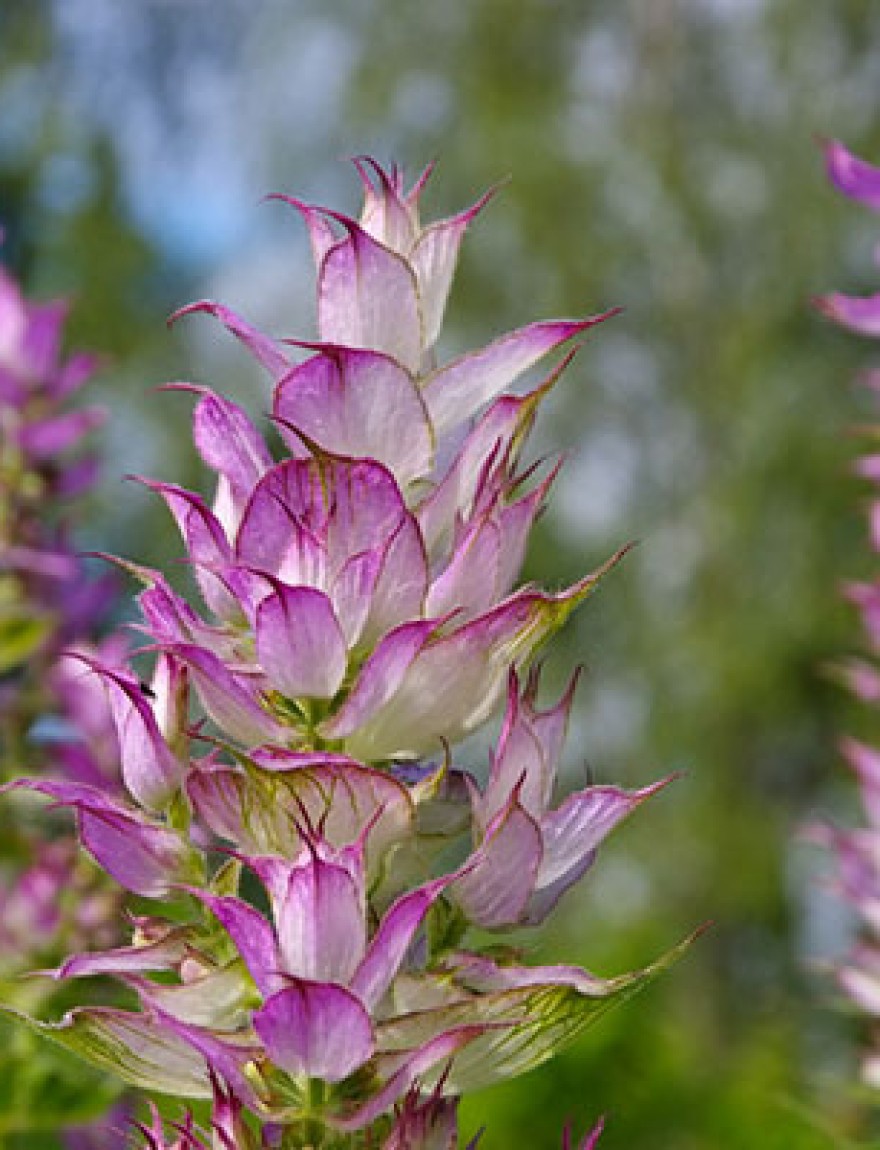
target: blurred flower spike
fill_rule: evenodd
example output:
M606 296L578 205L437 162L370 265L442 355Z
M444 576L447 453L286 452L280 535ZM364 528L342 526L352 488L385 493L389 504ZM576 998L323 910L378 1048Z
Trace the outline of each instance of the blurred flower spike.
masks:
M78 781L19 781L76 812L82 844L123 887L146 901L127 945L70 956L54 973L60 980L112 974L138 995L139 1010L80 1007L55 1024L29 1019L30 1025L146 1091L215 1102L212 1135L182 1126L174 1146L193 1148L257 1145L442 1149L456 1146L456 1098L535 1067L679 956L686 942L641 971L605 980L570 965L527 966L511 948L486 947L486 933L539 924L593 862L603 838L663 783L630 792L597 784L560 798L556 781L574 685L554 707L539 706L535 654L624 555L625 547L572 586L553 592L517 582L531 527L544 507L559 464L522 464L523 449L540 403L575 354L570 347L537 385L520 381L537 364L614 313L532 323L447 363L436 347L461 240L488 197L458 215L424 226L419 211L428 170L408 189L399 170L356 160L366 199L359 220L286 197L308 227L317 273L318 339L273 339L222 305L204 300L177 313L211 313L255 356L271 378L273 419L286 451L277 461L245 410L202 385L168 385L194 395L193 444L215 480L209 498L171 482L143 481L164 500L179 530L199 600L177 591L158 569L122 562L139 584L140 627L157 662L149 688L135 672L86 656L81 665L107 691L126 794ZM504 711L500 736L488 766L461 763L453 746ZM141 1132L154 1149L166 1145L156 1122Z
M867 825L856 828L818 827L814 836L834 852L837 871L836 888L840 898L853 907L859 919L859 937L851 951L837 966L837 980L841 989L864 1017L872 1022L874 1033L880 1012L880 875L878 863L880 844L880 750L850 737L841 743L842 754L858 781ZM869 656L868 660L853 660L842 668L844 679L857 698L876 706L880 679L875 661L880 650L880 582L874 581L850 585L845 593L860 611ZM833 185L845 196L880 212L880 169L851 154L842 144L833 140L825 145L826 170ZM821 311L846 328L868 336L880 336L880 294L860 298L834 292L816 301ZM862 1076L868 1084L880 1088L880 1049L875 1042L862 1059ZM869 453L856 462L856 474L876 486L880 476L877 454ZM869 510L873 551L880 552L880 497L874 494ZM868 374L864 381L876 389L877 375Z

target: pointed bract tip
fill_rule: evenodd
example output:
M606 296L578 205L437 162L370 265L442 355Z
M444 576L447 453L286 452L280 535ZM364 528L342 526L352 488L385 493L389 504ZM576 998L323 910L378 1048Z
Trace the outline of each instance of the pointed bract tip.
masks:
M188 315L196 313L204 313L216 315L217 309L221 306L215 301L207 299L203 299L192 302L177 309L168 316L166 320L166 326L169 328L173 327L180 319Z

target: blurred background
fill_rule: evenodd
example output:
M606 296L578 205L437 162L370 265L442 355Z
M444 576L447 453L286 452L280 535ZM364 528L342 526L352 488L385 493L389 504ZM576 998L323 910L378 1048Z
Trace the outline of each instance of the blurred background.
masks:
M848 699L831 668L861 646L857 617L840 599L841 582L873 572L863 520L866 492L848 471L861 443L853 428L875 415L852 381L877 355L869 343L833 329L808 306L815 292L876 290L880 277L871 261L880 223L827 188L816 137L837 136L869 158L880 158L880 6L868 0L664 0L261 0L0 0L0 220L7 234L1 258L35 295L72 297L71 342L103 351L106 367L91 393L111 406L105 484L81 527L82 543L158 565L180 549L154 498L122 478L132 471L198 484L185 398L154 391L163 380L193 379L232 393L257 416L269 408L267 385L219 326L199 316L166 331L165 316L196 297L219 298L275 334L308 338L313 332L311 257L295 214L262 196L280 190L355 211L358 185L345 157L364 152L416 169L440 160L425 200L428 217L456 211L497 181L511 179L468 236L447 321L445 352L478 346L528 320L624 306L624 314L596 330L548 401L532 450L568 458L530 554L528 576L555 587L573 580L629 538L641 543L555 643L546 681L559 688L575 662L586 666L567 754L567 785L590 777L635 787L674 770L684 775L610 840L583 892L569 897L542 939L522 938L530 960L579 962L605 975L640 966L709 918L715 925L679 966L541 1070L466 1102L465 1132L485 1126L484 1148L555 1147L567 1118L579 1132L603 1113L609 1117L602 1150L804 1150L871 1143L880 1123L856 1084L860 1026L838 999L822 966L847 947L853 926L823 885L824 859L802 841L803 827L820 814L846 824L860 817L836 744L842 731L880 738L880 722Z

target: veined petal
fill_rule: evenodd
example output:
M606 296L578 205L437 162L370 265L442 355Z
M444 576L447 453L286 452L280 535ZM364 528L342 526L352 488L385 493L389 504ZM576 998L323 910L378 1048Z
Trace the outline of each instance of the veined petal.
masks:
M270 470L258 484L243 517L236 545L237 557L251 568L267 571L291 585L310 586L329 592L353 557L369 553L384 554L387 564L399 531L415 537L415 552L411 546L399 557L395 551L395 576L398 587L406 588L414 584L417 590L424 575L424 559L416 527L390 471L373 460L354 460L329 456L311 460L289 460Z
M529 904L526 920L530 925L539 925L555 906L561 897L592 866L598 846L611 830L645 800L671 781L671 777L639 791L628 792L612 787L591 787L571 795L556 811L548 812L541 821L544 854L535 885L535 892Z
M169 651L189 667L194 685L205 710L220 729L243 744L253 746L268 741L283 742L292 732L275 720L260 703L261 693L258 685L249 681L246 676L232 673L214 653L194 644L178 644L170 645Z
M104 667L85 656L78 656L103 682L118 738L121 768L126 788L139 804L152 811L162 810L179 786L186 765L176 757L161 734L155 715L138 682L133 676Z
M273 376L278 377L290 368L290 360L276 342L251 325L230 308L210 300L201 300L192 303L176 311L170 318L169 323L173 323L184 316L195 313L204 312L217 318Z
M826 167L828 177L837 189L849 198L865 204L875 210L880 210L880 168L870 164L851 153L839 141L831 140L826 143L824 148Z
M460 244L468 225L495 194L495 189L490 189L474 205L452 217L435 222L421 232L408 257L416 275L425 330L424 342L426 347L433 346L439 335L447 299L456 266Z
M322 263L327 253L336 243L340 242L322 209L315 207L289 195L274 193L267 198L281 201L296 209L306 225L311 245L316 272L320 271Z
M477 808L480 824L485 826L506 803L515 788L519 786L519 799L525 810L540 822L551 800L578 674L574 675L560 702L543 713L535 709L534 702L538 687L538 672L530 673L521 701L519 695L519 678L514 671L510 676L508 687L508 703L496 751L492 756L490 773L486 788Z
M326 553L322 540L326 533L327 508L318 468L307 461L291 460L271 468L257 485L244 512L236 541L236 556L242 563L255 569L267 571L291 585L324 588L327 582Z
M523 712L518 695L518 676L512 671L508 683L508 701L498 745L491 757L491 767L485 791L475 804L475 814L480 828L485 828L508 803L512 794L517 790L522 808L539 822L546 808L548 799L547 764L540 741Z
M327 546L335 572L352 556L364 551L386 548L404 523L412 521L399 488L390 471L375 460L353 460L339 459L320 465L333 505L333 513L327 524ZM406 569L399 573L401 583L407 580L411 573ZM414 524L410 529L418 534Z
M244 1071L248 1065L261 1055L260 1047L250 1037L238 1038L234 1035L190 1024L155 1008L153 1012L162 1026L196 1050L204 1060L208 1068L212 1086L220 1079L229 1086L242 1102L253 1108L259 1105L250 1080Z
M80 784L34 779L17 781L3 789L26 788L48 796L76 811L82 844L105 870L126 889L145 897L164 897L174 883L184 878L191 853L190 848L176 833L109 798L101 790Z
M200 618L185 599L177 594L162 576L156 573L149 587L139 595L137 600L151 637L161 644L203 642L210 633L220 634Z
M544 793L544 808L549 805L558 765L561 757L569 722L571 710L581 671L576 668L564 693L556 705L544 711L537 711L535 704L539 683L539 669L530 673L523 693L523 705L528 724L536 736L542 749L548 767L547 788Z
M375 1010L401 965L411 942L424 917L440 893L450 885L454 876L449 875L400 897L386 913L370 945L351 982L351 986L369 1011Z
M402 487L430 471L433 457L433 437L424 402L411 376L398 362L379 352L324 344L320 353L295 368L277 384L274 405L275 415L332 453L353 458L374 458L388 467ZM281 423L281 433L295 455L303 453L301 441Z
M330 598L347 646L350 650L361 642L368 617L371 613L376 585L383 567L384 557L381 551L377 549L354 555L344 563L333 580L330 589Z
M202 458L219 476L213 510L227 537L233 538L251 491L265 471L272 466L273 460L262 438L242 408L208 388L191 384L168 384L165 389L191 391L200 397L193 412L193 437L196 448Z
M200 590L209 609L221 619L236 619L241 615L239 606L215 572L222 569L232 561L232 551L221 524L199 496L176 485L147 480L142 480L146 486L162 495L176 522L187 549Z
M185 665L164 652L160 652L157 658L150 686L152 711L159 733L167 745L178 751L182 741L185 747L189 703L188 672Z
M539 885L544 885L554 881L582 856L596 848L615 827L645 801L669 784L675 776L670 776L638 791L627 791L611 786L592 786L569 796L558 809L547 813L541 821L541 829L544 841L544 857L539 877Z
M366 827L370 828L364 846L368 864L376 864L389 846L407 838L414 816L414 805L408 788L384 771L375 770L345 756L322 754L316 755L298 754L271 747L262 747L253 752L251 758L260 768L279 777L284 790L274 792L274 807L277 816L290 824L295 814L308 819L311 826L320 827L323 840L332 847L341 848L357 840ZM284 796L290 796L289 806Z
M193 439L199 454L209 467L226 476L238 494L242 494L250 490L274 462L263 439L243 409L231 401L207 388L199 388L200 398L193 412Z
M414 517L408 512L403 515L384 548L372 593L369 613L361 640L367 646L371 646L400 624L420 617L425 613L424 606L428 583L428 563L422 539Z
M499 528L489 516L484 516L464 533L446 567L432 582L425 603L425 612L432 616L455 614L457 619L466 622L489 609L506 594L506 589L498 595L501 541Z
M387 1079L381 1089L367 1101L352 1108L345 1115L331 1119L332 1125L345 1132L356 1131L368 1125L390 1109L397 1100L417 1082L423 1088L429 1071L439 1078L436 1068L448 1066L451 1057L485 1032L483 1027L475 1025L460 1027L436 1034L415 1049L403 1047L395 1048L407 1050L405 1054L379 1054L376 1063L379 1075Z
M532 425L540 402L552 387L574 355L572 350L540 386L523 396L505 395L498 398L474 424L444 477L415 510L428 552L432 555L442 549L441 544L451 533L458 519L469 519L478 489L486 473L487 465L512 471Z
M152 942L96 952L74 955L65 960L54 973L56 978L86 977L107 974L159 972L173 969L182 959L186 952L185 929L170 929L164 936Z
M624 552L618 552L613 558L571 588L555 596L524 590L451 634L423 645L403 666L395 688L366 707L354 705L358 684L335 718L325 725L329 737L347 736L346 752L367 761L397 756L414 757L437 750L442 740L455 741L472 731L490 716L502 695L510 664L525 662L545 639L562 625L573 609L590 593L604 573L619 560Z
M419 371L423 345L423 331L415 275L406 261L389 249L378 243L353 220L332 214L348 231L348 237L327 251L321 264L318 287L318 323L321 341L325 342L375 350L392 356L411 372Z
M378 242L402 255L407 255L418 233L417 214L413 208L402 196L399 182L389 175L382 166L369 156L354 158L353 163L361 179L364 195L364 203L360 219L361 227ZM368 168L376 178L375 185L368 172Z
M617 311L610 311L579 321L550 321L533 323L506 335L481 350L464 356L439 369L426 380L423 387L423 395L431 421L438 436L446 429L464 422L546 354L572 337L614 315Z
M272 795L264 804L257 789L240 768L208 760L194 765L186 778L186 791L196 814L215 835L232 843L244 853L284 853L298 845L299 837L291 823L290 812L276 804Z
M348 984L363 957L366 945L366 907L363 885L356 882L346 868L314 856L303 864L290 868L285 897L276 911L276 928L285 972L298 978L343 984Z
M233 961L225 966L212 970L198 978L178 984L159 984L133 975L123 980L137 990L143 1004L188 1025L233 1033L249 1023L249 1009L254 1006L255 990L241 962Z
M625 1001L678 959L694 940L694 934L645 969L607 980L595 979L584 972L584 982L567 973L572 968L560 968L559 982L551 976L545 983L485 993L433 1009L397 1017L376 1026L377 1044L379 1051L412 1048L436 1035L464 1025L475 1028L477 1036L454 1057L443 1082L445 1092L452 1094L478 1089L521 1074L547 1060L618 1003Z
M346 738L383 708L399 689L414 661L439 625L437 620L417 620L400 626L383 638L362 668L347 698L332 717L321 725L320 734L331 739Z
M347 666L346 642L327 595L310 587L291 587L276 581L274 591L259 604L256 616L256 649L260 666L273 686L290 698L332 698L341 686Z
M273 995L253 1017L253 1024L271 1060L292 1075L302 1075L330 1082L342 1081L370 1059L373 1052L373 1034L369 1017L357 997L341 986L296 979L284 989Z
M194 887L188 890L213 913L230 937L262 994L269 995L279 988L283 983L281 959L272 926L258 910L235 896L216 896Z
M520 920L531 896L542 859L542 838L539 826L519 804L515 795L506 808L487 830L486 838L473 854L463 873L452 885L451 893L470 920L488 929L512 925Z
M512 503L501 507L497 514L497 522L499 534L499 557L496 594L499 599L510 592L519 576L525 557L530 533L536 518L544 506L547 492L555 477L555 470L547 479L527 495Z
M480 995L538 986L569 986L586 996L602 997L607 994L611 982L579 967L565 964L530 967L513 964L500 964L483 955L466 952L459 952L450 957L447 969L454 977L456 983L470 992Z

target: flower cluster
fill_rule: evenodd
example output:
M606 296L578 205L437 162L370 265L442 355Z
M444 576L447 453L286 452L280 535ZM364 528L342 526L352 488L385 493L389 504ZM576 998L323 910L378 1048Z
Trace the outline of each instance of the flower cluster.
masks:
M102 692L83 680L63 651L76 648L100 652L105 660L122 660L125 649L117 637L95 646L97 627L113 593L109 580L89 580L69 538L71 500L88 490L97 475L96 459L80 451L83 438L104 418L96 407L68 407L68 401L91 376L95 358L84 353L63 359L60 350L66 308L62 303L36 304L27 300L11 277L0 271L0 626L0 777L10 778L27 769L52 772L111 789L118 774L113 724ZM90 890L90 878L77 875L72 844L40 841L45 832L30 832L17 817L4 827L4 862L15 861L18 878L8 877L1 894L4 975L61 946L85 942L102 923L113 920L106 891ZM81 891L78 899L60 897L68 885Z
M13 778L25 771L96 785L109 792L119 787L115 731L104 693L64 651L78 649L114 662L124 658L125 647L119 637L97 641L97 628L114 592L109 579L90 580L70 540L76 498L87 491L97 474L96 460L81 450L86 435L103 419L101 410L69 403L91 374L95 361L88 355L60 356L66 307L60 303L36 304L27 300L11 277L0 269L0 684L0 780ZM24 971L57 962L73 947L114 944L119 938L120 891L79 854L76 842L65 825L22 798L0 809L0 984L5 998L15 1004L47 1008L55 987L18 977ZM27 1044L18 1044L8 1071L24 1092L46 1071ZM70 1137L83 1147L95 1146L96 1129L84 1127ZM99 1111L112 1095L107 1093L79 1111L80 1119ZM27 1125L33 1116L16 1114L16 1101L3 1120ZM74 1065L66 1069L70 1089L78 1089L82 1075Z
M125 563L142 588L137 599L153 668L150 678L83 656L110 701L126 795L83 781L35 779L19 783L74 809L84 847L126 890L142 899L127 946L71 956L55 973L62 980L113 974L138 996L139 1010L77 1009L58 1024L30 1023L136 1086L184 1099L214 1099L214 1146L312 1146L453 1147L458 1094L529 1070L642 984L679 952L642 971L607 980L569 966L526 967L484 934L539 924L592 863L602 839L663 783L634 791L594 784L557 801L557 772L575 685L553 706L540 705L536 652L624 552L559 593L516 584L530 532L558 468L521 465L522 450L538 406L574 352L529 391L508 390L538 362L613 313L529 324L476 351L444 363L435 349L462 236L488 197L458 215L423 227L418 207L428 170L407 190L400 171L357 160L366 199L359 220L284 197L305 220L317 270L317 341L273 340L222 305L204 300L181 311L211 313L253 354L272 379L272 419L286 450L278 461L244 409L203 386L172 385L194 394L194 446L215 479L210 499L169 482L144 481L164 500L179 529L199 600L196 605L156 569ZM504 719L487 771L464 769L451 748L501 711ZM205 1139L190 1125L179 1129L176 1146L202 1147ZM156 1122L142 1131L151 1147L166 1145Z
M836 853L837 885L841 897L857 911L862 927L859 940L837 970L838 985L869 1020L880 1019L880 816L880 750L850 737L842 741L843 756L858 778L867 825L852 830L822 826L816 835ZM872 659L852 661L844 668L845 680L857 698L875 705L880 699L880 674L874 661L880 650L880 582L850 584L846 593L859 609ZM825 149L827 171L832 184L846 196L875 210L880 209L880 170L851 154L839 142L831 141ZM815 301L821 311L848 329L870 336L880 335L880 295L857 297L836 293ZM880 1087L880 1046L875 1044L863 1057L862 1071L866 1082ZM870 454L857 461L857 473L874 484L880 479L880 455ZM871 538L874 550L880 552L880 500L873 499L870 509ZM876 387L876 378L868 375L867 382Z

